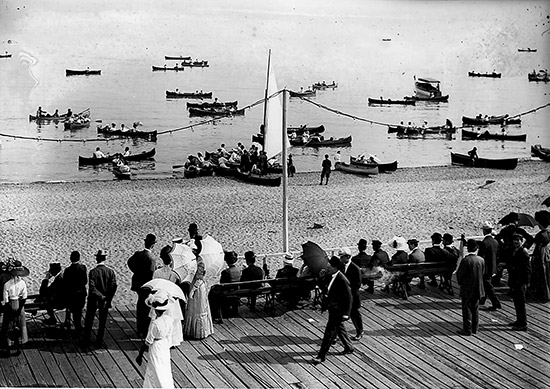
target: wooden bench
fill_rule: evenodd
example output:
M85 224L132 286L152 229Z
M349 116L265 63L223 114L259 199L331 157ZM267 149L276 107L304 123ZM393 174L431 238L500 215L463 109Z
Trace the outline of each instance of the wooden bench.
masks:
M43 313L47 312L47 304L43 301L40 300L41 295L37 294L33 294L27 296L24 307L26 313L29 313L32 317L36 317L40 311L43 315ZM54 313L61 311L65 311L67 309L64 307L56 307L54 309ZM63 322L58 322L54 325L56 326L60 325L63 326ZM49 326L47 324L43 322L44 325Z

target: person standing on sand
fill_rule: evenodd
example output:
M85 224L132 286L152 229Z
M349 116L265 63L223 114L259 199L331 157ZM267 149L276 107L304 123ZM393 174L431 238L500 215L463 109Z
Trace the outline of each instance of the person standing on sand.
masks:
M145 303L145 299L149 296L149 290L140 288L147 282L152 280L154 272L156 268L156 262L151 252L152 248L156 242L156 236L152 234L148 234L145 239L145 248L141 251L137 251L129 258L127 263L128 267L132 273L131 290L137 293L138 297L136 309L136 321L137 333L143 339L147 333L150 321L149 314L149 309Z
M332 164L329 158L329 154L325 154L325 158L322 163L322 165L321 180L319 185L322 185L323 181L323 177L324 179L326 176L326 180L325 185L327 185L330 176Z

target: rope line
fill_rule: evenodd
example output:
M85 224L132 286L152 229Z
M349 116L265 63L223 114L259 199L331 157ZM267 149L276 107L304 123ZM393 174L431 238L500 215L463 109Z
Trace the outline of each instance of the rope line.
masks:
M69 139L63 138L48 138L8 134L4 133L0 133L0 137L28 140L59 142L80 142L84 143L89 142L107 142L122 139L126 137L94 138ZM398 126L398 124L389 123L368 119L335 109L311 100L302 96L296 96L300 99L329 112L356 120L382 126ZM159 131L157 132L157 136L186 130L190 130L194 131L194 128L213 123L218 120L234 116L230 112L228 113L223 113L207 120L181 127ZM264 103L266 101L279 95L286 89L282 89L265 98L260 99L240 109L241 110L247 110ZM507 117L510 119L519 117L533 113L550 106L550 102L527 111ZM472 126L457 126L456 129L468 128Z

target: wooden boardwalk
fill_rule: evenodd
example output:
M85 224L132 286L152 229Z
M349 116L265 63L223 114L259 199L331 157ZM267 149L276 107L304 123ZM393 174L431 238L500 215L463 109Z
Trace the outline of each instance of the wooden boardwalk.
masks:
M424 292L413 286L413 295L406 301L377 289L374 294L362 293L365 336L356 344L356 352L349 355L338 355L342 345L333 346L325 363L316 366L309 363L319 348L327 317L311 307L284 312L280 303L274 315L265 314L259 301L256 313L251 313L245 305L240 307L240 317L227 319L220 325L215 325L215 334L202 341L186 341L172 352L172 368L176 387L223 388L262 388L266 387L301 388L433 388L447 387L484 388L539 388L550 387L550 304L529 303L527 307L529 326L528 332L512 332L506 324L515 320L513 302L506 294L507 288L499 289L504 309L494 312L480 311L480 331L476 336L462 337L455 333L461 326L460 300L429 287ZM30 318L28 323L30 340L18 357L0 359L0 387L142 387L146 363L140 367L134 362L141 344L135 333L134 306L121 306L111 310L105 341L107 348L99 350L82 350L63 329L54 327L44 327L39 318ZM351 323L346 327L353 333Z

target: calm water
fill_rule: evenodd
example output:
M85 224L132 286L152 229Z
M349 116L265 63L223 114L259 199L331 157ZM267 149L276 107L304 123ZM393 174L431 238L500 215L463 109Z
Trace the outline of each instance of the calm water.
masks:
M272 62L279 86L297 90L318 81L337 81L338 89L318 92L314 101L358 117L388 123L428 121L429 125L442 125L447 117L459 126L462 116L516 114L550 102L550 84L527 82L527 72L548 67L550 2L504 2L338 1L275 1L271 2L243 1L221 2L212 0L199 2L183 1L163 2L153 9L146 1L32 2L3 1L0 13L0 52L11 51L12 59L0 59L0 133L65 140L95 138L97 124L143 122L142 130L168 130L200 122L186 114L186 100L166 100L164 90L211 91L221 100L238 100L241 107L263 98L268 50L272 49ZM0 137L0 182L111 179L113 174L102 168L78 168L78 155L90 156L97 145L111 154L129 146L136 152L157 147L156 161L137 165L139 176L170 175L174 164L182 163L188 154L215 149L223 142L230 148L241 140L247 145L263 119L262 105L247 111L245 118L235 118L162 136L154 143L135 140L120 140L105 142L51 142ZM522 127L510 127L509 133L528 133L527 142L470 141L452 140L400 140L387 133L387 127L353 120L318 108L297 98L288 100L288 125L325 125L327 137L353 136L352 147L341 149L344 157L366 152L378 155L383 161L398 160L401 166L441 165L450 163L449 151L465 152L475 145L485 157L529 157L530 145L540 143L550 148L550 107L523 117ZM368 107L367 97L399 98L413 94L414 76L438 78L443 92L451 96L448 103L411 106ZM81 131L64 131L62 124L38 125L27 118L39 105L49 112L91 108L92 126ZM151 66L165 64L164 55L186 55L209 61L211 67L188 69L182 72L151 72ZM318 170L324 153L334 154L337 149L291 148L298 171ZM80 69L102 69L102 76L65 77L65 68ZM468 78L467 71L491 72L502 72L502 79ZM537 53L518 53L520 47L538 48Z

